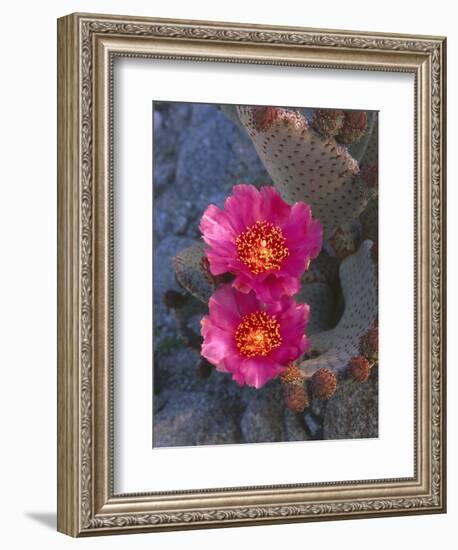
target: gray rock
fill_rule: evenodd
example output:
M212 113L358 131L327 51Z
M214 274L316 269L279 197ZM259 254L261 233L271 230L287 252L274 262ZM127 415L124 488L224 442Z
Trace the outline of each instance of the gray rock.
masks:
M153 417L153 443L155 447L163 447L199 445L231 444L240 442L240 432L236 414L232 414L230 402L222 402L214 398L209 397L205 392L176 392L168 398L167 404Z
M324 439L378 438L378 373L375 368L367 382L362 383L347 379L339 381L336 393L328 400L324 416L323 431Z
M163 303L163 295L168 289L181 290L175 279L172 262L173 256L180 250L190 245L193 241L186 237L178 237L171 235L161 240L155 248L153 256L153 286L154 308L154 326L156 334L161 332L172 333L175 325L175 321L172 314Z
M313 410L309 406L303 413L303 419L308 433L311 439L315 440L319 440L323 439L322 418L314 414Z
M284 428L287 441L305 441L311 439L307 431L306 432L305 424L301 415L286 408L284 410Z
M163 162L158 161L154 168L154 196L157 197L161 191L169 186L173 183L175 172L175 163L172 161L168 161L164 160Z
M253 394L254 390L246 386L242 387L232 380L231 375L214 370L208 378L202 380L197 376L198 370L198 364L201 359L198 353L182 344L167 346L168 339L156 342L154 358L154 388L155 394L188 391L196 391L203 392L211 398L219 399L223 402L231 402L231 410L242 411Z
M182 345L166 347L159 341L154 355L154 392L159 395L163 392L175 392L205 390L205 382L197 378L196 373L196 367L198 359L198 354L189 348Z
M311 396L309 409L313 414L314 415L318 417L323 417L325 411L327 406L327 402L329 402L325 399L321 399L316 397L310 392Z
M244 442L249 443L274 442L284 440L283 433L283 418L284 402L281 388L279 383L273 382L258 390L253 389L246 409L242 417L241 426Z
M208 206L210 196L217 190L225 195L229 194L232 187L235 183L246 182L257 184L271 182L270 178L262 165L248 136L226 117L217 106L209 105L193 105L191 124L187 127L177 159L175 184L180 191L180 196L192 197L201 212Z
M158 413L166 404L168 399L168 396L166 392L161 393L153 396L153 408L154 414Z
M189 223L189 219L187 216L183 215L177 215L173 220L173 232L177 235L181 235L185 233Z

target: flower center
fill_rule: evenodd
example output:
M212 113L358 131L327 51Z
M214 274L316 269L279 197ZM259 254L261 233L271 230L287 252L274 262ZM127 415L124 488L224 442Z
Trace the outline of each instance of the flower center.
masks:
M243 356L247 357L266 356L281 345L280 324L275 318L262 311L258 311L244 316L235 333L235 339L238 350Z
M289 256L289 251L286 245L286 240L282 232L281 228L266 221L260 220L246 229L246 230L236 237L236 243L239 259L255 274L259 274L269 270L277 270L285 258Z

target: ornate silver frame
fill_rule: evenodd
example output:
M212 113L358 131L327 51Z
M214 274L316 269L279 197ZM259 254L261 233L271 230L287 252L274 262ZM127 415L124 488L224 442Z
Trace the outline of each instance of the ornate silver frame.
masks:
M58 273L58 531L74 536L337 519L441 512L445 511L445 145L445 37L410 36L341 31L85 14L73 14L58 20ZM111 420L113 363L112 352L112 254L111 167L112 59L117 56L126 56L239 63L252 63L412 72L416 82L416 389L415 473L414 478L228 489L118 495L113 493L112 424Z

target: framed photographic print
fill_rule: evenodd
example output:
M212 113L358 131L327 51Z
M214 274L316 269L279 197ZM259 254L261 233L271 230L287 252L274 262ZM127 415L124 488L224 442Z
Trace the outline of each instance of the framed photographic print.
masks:
M445 38L74 13L58 20L58 233L59 237L58 432L58 531L74 536L445 512Z

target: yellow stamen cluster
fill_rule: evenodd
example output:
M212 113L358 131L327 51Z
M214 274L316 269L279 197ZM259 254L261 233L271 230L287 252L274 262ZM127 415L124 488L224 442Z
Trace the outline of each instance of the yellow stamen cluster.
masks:
M259 220L236 237L236 243L239 259L255 274L259 274L271 270L278 270L283 260L289 256L289 251L286 245L286 240L280 227L274 225L268 221Z
M244 357L253 357L266 356L281 345L282 339L280 333L280 325L276 318L262 311L258 311L244 316L235 333L235 339L238 350Z

